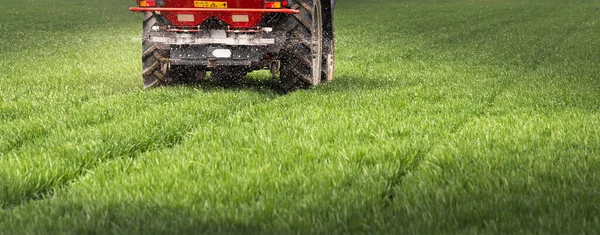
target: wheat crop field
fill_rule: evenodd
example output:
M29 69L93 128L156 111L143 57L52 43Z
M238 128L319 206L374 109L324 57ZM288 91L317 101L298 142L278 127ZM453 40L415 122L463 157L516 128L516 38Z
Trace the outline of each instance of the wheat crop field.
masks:
M27 0L2 2L0 12L0 234L424 234L594 234L600 229L600 0L342 0L336 7L336 80L320 86L283 95L274 89L267 72L250 73L245 83L234 86L188 83L142 91L140 52L142 15L127 11L136 1Z

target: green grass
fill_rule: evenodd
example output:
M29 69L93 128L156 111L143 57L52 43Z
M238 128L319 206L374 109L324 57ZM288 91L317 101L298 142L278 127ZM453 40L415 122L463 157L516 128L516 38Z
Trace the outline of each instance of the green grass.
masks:
M223 234L234 233L287 234L376 233L399 234L448 233L593 234L600 230L600 12L600 1L534 0L481 1L467 0L340 1L336 12L337 42L336 81L315 88L282 96L265 86L265 73L254 73L246 86L231 88L200 85L164 87L143 92L141 88L139 53L141 15L126 11L131 1L30 1L3 2L0 12L0 152L0 234Z

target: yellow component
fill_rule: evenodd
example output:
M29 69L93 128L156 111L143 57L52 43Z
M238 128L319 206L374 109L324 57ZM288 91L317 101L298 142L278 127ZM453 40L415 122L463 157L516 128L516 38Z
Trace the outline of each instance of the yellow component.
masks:
M281 2L273 2L272 4L272 8L281 8Z
M209 1L194 1L194 6L198 8L228 8L227 3L227 2Z
M147 6L146 1L140 1L139 4L141 7L146 7Z

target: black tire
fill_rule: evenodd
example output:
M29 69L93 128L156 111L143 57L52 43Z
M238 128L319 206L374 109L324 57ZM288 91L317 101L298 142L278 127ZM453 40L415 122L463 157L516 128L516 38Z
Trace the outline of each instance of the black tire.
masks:
M169 45L160 44L150 41L150 38L157 33L152 31L152 26L158 26L165 25L163 18L150 12L145 12L144 15L143 29L142 46L142 74L144 85L144 89L170 84L173 80L169 74L170 67L169 63L170 49Z
M320 0L296 0L293 8L300 10L299 14L289 16L286 24L287 38L286 47L282 54L280 76L280 86L286 92L317 85L321 82L323 61L323 9Z

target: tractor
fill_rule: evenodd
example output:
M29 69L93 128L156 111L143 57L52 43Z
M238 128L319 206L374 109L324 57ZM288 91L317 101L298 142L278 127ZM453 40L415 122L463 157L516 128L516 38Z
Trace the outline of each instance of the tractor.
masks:
M334 33L333 16L335 0L217 0L211 1L189 0L137 0L137 7L131 7L130 11L144 13L142 44L142 73L144 89L171 84L177 82L201 81L209 78L213 81L242 81L249 72L256 70L269 70L279 87L286 92L318 85L334 79Z

